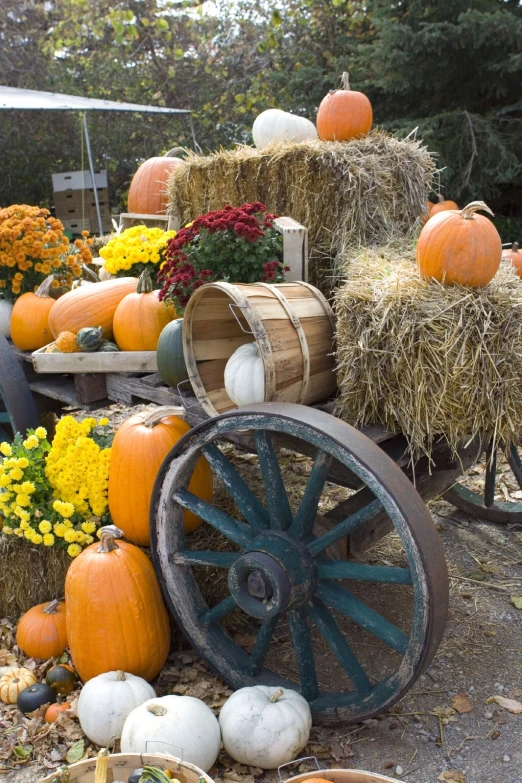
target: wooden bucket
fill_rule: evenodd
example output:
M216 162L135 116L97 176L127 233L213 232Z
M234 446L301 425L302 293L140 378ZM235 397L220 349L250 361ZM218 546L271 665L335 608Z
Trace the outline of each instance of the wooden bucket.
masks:
M334 769L330 770L317 770L286 779L285 783L300 783L310 779L329 781L333 783L397 783L396 779L394 779L374 773L352 769Z
M229 397L224 388L224 370L229 357L242 345L256 341L264 364L265 380L265 400L309 404L326 399L334 393L336 386L334 370L333 343L335 322L333 312L323 295L311 285L301 282L274 284L235 284L218 282L208 284L195 291L188 302L183 321L183 349L190 380L195 393L202 407L211 417L237 407Z
M212 779L203 771L196 766L166 754L148 753L141 754L135 753L122 753L109 755L107 783L114 783L114 781L126 781L132 772L136 769L147 765L170 769L181 783L197 783L201 779L207 783L213 783ZM96 764L96 757L72 764L68 767L70 783L94 783L94 779ZM57 780L57 773L55 772L44 778L40 783L52 783L53 780Z

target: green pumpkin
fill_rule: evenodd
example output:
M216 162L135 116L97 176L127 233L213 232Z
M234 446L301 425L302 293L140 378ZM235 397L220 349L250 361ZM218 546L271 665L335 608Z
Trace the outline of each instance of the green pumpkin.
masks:
M103 341L103 328L86 327L79 330L76 337L79 349L83 352L96 352L101 348Z
M99 352L116 352L120 350L117 345L113 342L107 340L103 340L101 347L99 348Z
M157 347L157 358L158 372L165 383L175 388L182 382L188 379L188 373L183 354L182 335L183 319L179 318L168 323L164 328L160 336Z

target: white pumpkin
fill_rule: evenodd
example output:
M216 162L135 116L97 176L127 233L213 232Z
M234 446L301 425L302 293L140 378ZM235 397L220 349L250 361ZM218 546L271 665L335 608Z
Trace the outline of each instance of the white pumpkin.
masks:
M77 710L81 728L88 738L97 745L107 747L112 737L120 738L127 717L134 709L155 696L155 692L151 685L143 679L132 674L121 671L113 671L101 674L89 680L83 687L80 694Z
M278 142L293 141L298 142L317 138L317 131L315 125L309 120L278 109L270 109L263 112L255 119L252 130L252 134L255 145L258 149L262 149L272 142Z
M257 343L253 342L239 347L228 360L224 372L224 383L227 394L234 403L239 406L257 402L263 402L265 398L265 377L263 361L260 355Z
M244 687L235 692L224 704L219 717L219 721L225 750L237 762L266 769L274 769L285 763L292 761L308 743L312 722L311 713L307 701L294 690L265 686Z
M10 329L11 313L12 315L13 304L6 300L0 298L0 334L9 339L11 335Z
M193 697L171 695L149 700L132 711L126 719L121 737L121 753L165 752L165 745L153 743L167 743L182 749L182 758L206 772L212 767L216 760L221 746L221 736L218 721L209 707L202 701ZM176 755L176 748L168 750Z

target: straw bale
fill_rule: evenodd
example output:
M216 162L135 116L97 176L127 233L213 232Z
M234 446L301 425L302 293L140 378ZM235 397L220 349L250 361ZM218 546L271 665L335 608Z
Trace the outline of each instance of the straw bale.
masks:
M412 449L420 449L429 454L437 437L444 436L453 449L470 438L480 435L497 443L518 441L522 434L522 284L508 264L503 264L490 286L476 290L421 280L417 271L412 242L378 249L360 250L345 258L345 283L337 290L335 302L338 320L336 354L339 392L336 414L354 425L379 424L391 431L403 431Z
M248 146L239 146L233 150L221 150L207 156L188 153L184 166L175 168L168 183L169 212L189 221L206 211L257 200L266 204L269 211L292 217L308 229L312 282L321 284L321 276L330 274L332 260L341 249L349 245L376 244L412 234L419 226L419 219L428 196L435 170L434 160L422 143L414 140L401 141L381 131L374 131L369 136L346 143L314 141L270 145L262 151Z

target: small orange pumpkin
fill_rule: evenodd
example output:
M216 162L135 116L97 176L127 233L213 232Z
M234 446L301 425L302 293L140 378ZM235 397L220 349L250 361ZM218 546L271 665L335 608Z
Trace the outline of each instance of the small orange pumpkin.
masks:
M101 528L101 541L92 544L73 560L67 572L65 586L67 631L70 651L76 670L83 682L108 671L126 671L149 681L159 674L164 665L170 646L170 623L152 563L142 550L132 544L115 540L124 534L115 525Z
M55 723L61 713L69 710L71 705L67 702L62 700L62 696L58 695L56 703L50 705L47 709L45 713L45 721L48 723Z
M61 332L69 331L75 334L83 327L102 326L104 339L111 339L113 328L113 319L116 308L122 299L128 294L136 290L138 279L131 277L125 277L79 287L65 294L56 301L50 313L49 324L55 339Z
M110 514L115 523L123 530L126 537L139 546L150 546L149 510L154 483L160 467L166 456L179 439L189 431L189 425L179 417L179 408L161 407L149 413L133 415L119 427L112 444L108 493ZM213 491L211 470L206 460L202 457L196 465L189 484L189 491L208 502L212 500ZM185 530L190 533L197 528L202 520L186 509L184 515Z
M115 340L119 348L124 351L155 351L162 331L169 322L179 317L172 305L168 305L158 300L158 292L154 290L149 272L146 268L140 276L136 291L125 296L118 305L114 314L113 329Z
M52 341L52 335L49 323L50 312L55 303L55 299L50 296L54 275L45 279L35 293L28 292L19 297L14 305L11 317L11 337L13 342L20 350L33 351L43 347Z
M65 604L56 600L34 606L23 615L18 624L16 636L17 645L27 656L43 660L53 657L60 657L67 646L67 640L65 610Z
M168 200L167 191L167 184L171 173L176 166L184 165L184 161L176 156L182 149L178 147L171 150L163 156L154 157L142 163L132 178L128 196L128 213L147 215L160 214L166 214Z
M421 231L417 246L417 262L420 273L426 279L432 278L448 285L457 284L469 287L484 287L491 281L499 268L502 252L501 239L493 223L487 218L476 213L480 210L493 214L485 202L471 202L462 210L441 212L431 217Z
M514 267L515 272L519 278L522 278L522 250L520 250L517 242L513 242L512 246L510 250L504 251L503 256L506 260L511 261Z
M445 211L459 210L459 206L455 201L449 200L445 200L442 195L439 194L439 201L431 206L429 212L430 217L440 212Z
M319 138L326 141L345 141L367 135L371 129L373 118L372 106L368 98L362 93L350 89L348 72L342 74L342 88L331 92L323 98L319 107L316 124Z

